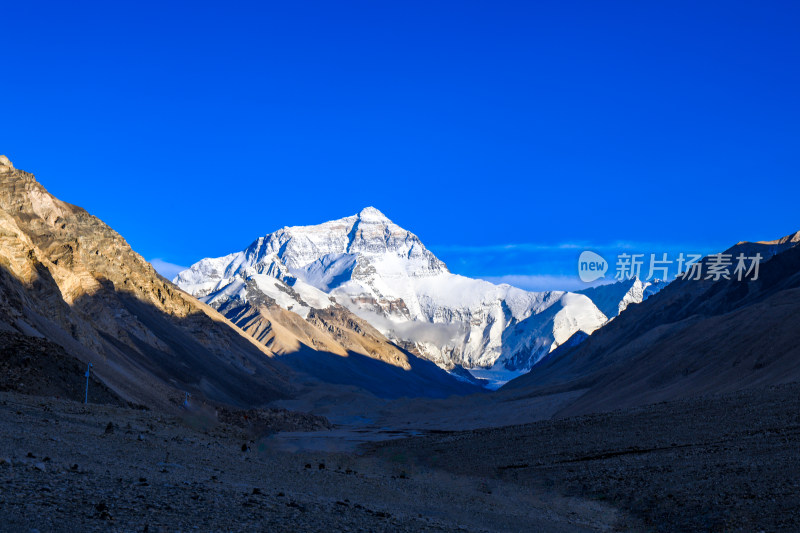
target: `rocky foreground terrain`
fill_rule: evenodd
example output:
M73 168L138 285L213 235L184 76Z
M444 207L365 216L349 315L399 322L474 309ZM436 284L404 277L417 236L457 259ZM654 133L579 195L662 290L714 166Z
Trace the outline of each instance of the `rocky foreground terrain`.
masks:
M499 428L457 432L428 432L426 436L363 444L358 453L288 452L264 418L244 412L219 416L199 409L177 417L151 411L42 398L10 392L0 393L0 529L12 531L289 531L786 531L796 531L800 526L800 383L765 389L655 405L623 411ZM323 437L329 427L322 419L286 413L273 429L318 430Z
M658 531L800 531L800 383L660 404L613 412L544 421L526 425L443 434L380 444L372 453L392 459L409 470L435 468L459 476L471 476L485 485L487 492L502 483L515 485L521 494L548 491L605 503L627 514L625 528Z
M226 414L224 425L202 409L177 418L150 411L42 398L4 391L0 396L0 530L9 531L445 531L605 531L622 522L621 515L605 503L561 495L553 491L529 491L501 481L493 481L490 490L482 479L469 475L456 475L433 468L413 468L398 461L370 455L278 452L274 432L255 431ZM301 420L297 430L315 429L318 425Z

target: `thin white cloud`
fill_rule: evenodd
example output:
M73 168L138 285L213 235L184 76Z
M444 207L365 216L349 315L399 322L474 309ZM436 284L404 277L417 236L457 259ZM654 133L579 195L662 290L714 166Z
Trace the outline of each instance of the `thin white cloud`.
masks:
M521 289L532 291L548 291L552 290L567 291L576 291L599 285L606 284L615 280L601 280L591 283L585 283L576 275L572 276L566 275L504 275L502 276L477 276L481 279L497 284L506 284L514 286Z
M573 242L549 244L531 243L518 243L483 245L433 245L428 247L433 251L469 253L506 252L527 251L531 252L569 250L590 250L594 249L605 250L616 250L623 249L664 251L683 250L701 250L716 249L717 245L711 246L707 245L646 242L626 241L618 241L602 243L578 242Z
M418 343L429 343L440 346L453 343L456 338L464 333L467 326L459 323L453 324L431 323L416 320L405 322L395 321L377 313L363 308L343 297L339 302L343 304L352 312L386 334L390 332L393 336L403 340Z
M589 244L573 243L548 244L522 243L510 244L482 245L473 246L471 245L435 245L428 247L433 251L472 253L501 252L508 251L552 251L557 250L580 249L585 248Z
M188 267L168 262L160 258L155 258L148 261L154 267L157 272L166 278L170 280L174 279L180 272L187 269Z

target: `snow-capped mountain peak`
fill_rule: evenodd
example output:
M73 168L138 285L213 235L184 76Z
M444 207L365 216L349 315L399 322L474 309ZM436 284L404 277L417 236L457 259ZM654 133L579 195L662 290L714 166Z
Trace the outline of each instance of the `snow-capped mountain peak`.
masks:
M285 227L256 240L243 251L219 258L204 259L179 274L174 281L179 285L192 287L193 291L200 285L205 286L211 281L216 282L243 274L247 267L283 280L293 277L305 279L322 290L329 290L331 280L348 270L357 278L366 278L372 273L391 275L402 269L408 276L423 277L448 272L446 265L427 250L417 236L395 224L376 208L368 206L355 215L317 225Z
M358 214L359 219L362 220L369 221L369 220L386 222L391 223L388 218L381 211L374 207L368 206L361 210Z
M589 334L606 323L607 315L596 306L591 297L558 291L532 292L453 274L415 235L399 226L374 207L366 207L357 214L316 225L285 227L257 239L243 251L218 258L203 259L176 277L175 281L181 288L220 308L228 299L251 300L256 289L283 308L306 317L310 310L336 302L369 323L392 341L448 369L458 365L468 368L502 367L521 374L550 351L579 331Z

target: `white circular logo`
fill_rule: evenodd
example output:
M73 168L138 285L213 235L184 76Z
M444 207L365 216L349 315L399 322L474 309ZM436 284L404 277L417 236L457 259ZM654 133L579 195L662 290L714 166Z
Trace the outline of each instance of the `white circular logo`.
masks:
M591 251L583 251L580 256L578 262L578 270L580 279L585 282L591 282L603 277L608 270L608 263L603 257L596 253Z

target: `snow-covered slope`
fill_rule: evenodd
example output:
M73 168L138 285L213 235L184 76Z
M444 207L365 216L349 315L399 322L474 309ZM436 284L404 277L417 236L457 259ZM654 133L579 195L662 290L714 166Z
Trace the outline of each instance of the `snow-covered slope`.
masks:
M244 286L256 287L282 307L305 317L311 308L325 308L338 303L368 322L393 341L448 369L458 365L468 368L504 368L514 373L523 373L540 358L578 331L591 333L608 320L589 297L565 292L529 292L506 285L499 285L454 274L422 244L418 237L395 224L375 208L368 207L356 215L314 226L286 227L258 239L243 251L219 258L204 259L178 275L174 281L182 288L216 307L229 298L248 299Z
M587 296L573 293L565 293L558 302L541 313L533 315L506 330L504 337L504 344L513 356L504 361L504 367L511 370L527 370L550 352L568 340L578 331L589 333L601 327L608 319Z
M626 309L631 304L638 304L659 291L669 283L661 280L641 281L637 276L629 280L623 280L613 283L578 291L578 293L588 296L594 303L609 319L613 319Z

